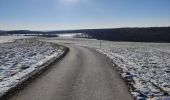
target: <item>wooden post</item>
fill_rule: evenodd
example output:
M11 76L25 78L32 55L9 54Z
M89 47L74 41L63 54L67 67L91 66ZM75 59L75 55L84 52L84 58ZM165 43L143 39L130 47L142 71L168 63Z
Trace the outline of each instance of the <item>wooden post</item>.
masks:
M101 48L102 45L101 40L100 42L100 50L102 47Z

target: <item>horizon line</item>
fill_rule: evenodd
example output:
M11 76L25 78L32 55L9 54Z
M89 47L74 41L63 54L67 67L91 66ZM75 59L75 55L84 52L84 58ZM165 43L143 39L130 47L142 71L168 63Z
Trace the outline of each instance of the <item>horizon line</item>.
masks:
M98 29L119 29L123 28L121 29L126 28L159 28L163 27L161 28L165 27L163 28L169 27L170 27L170 26L147 26L141 27L139 26L135 27L131 26L133 27L123 27L109 28L87 28L73 29L64 29L58 30L60 29L56 29L52 30L54 29L48 30L38 30L24 29L18 29L14 30L16 29L12 30L13 29L9 30L4 30L0 29L0 31L39 31L43 32L52 31L70 31L83 30L91 30L95 29L93 30Z

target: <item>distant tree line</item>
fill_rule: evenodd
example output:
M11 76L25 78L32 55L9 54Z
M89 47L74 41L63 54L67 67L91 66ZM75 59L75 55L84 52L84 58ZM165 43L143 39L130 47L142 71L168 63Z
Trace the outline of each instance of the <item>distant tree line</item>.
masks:
M0 35L18 34L35 34L39 35L41 34L45 34L45 36L51 35L52 37L55 34L73 33L84 33L90 36L90 37L102 40L117 41L123 41L140 42L170 42L170 27L150 27L148 28L121 28L103 29L90 29L74 30L70 30L52 31L30 31L26 30L10 31L0 31Z
M119 41L124 41L141 42L170 42L170 27L153 27L151 28L125 28L109 29L94 30L90 30L86 33L88 34L94 38L100 39L102 40Z

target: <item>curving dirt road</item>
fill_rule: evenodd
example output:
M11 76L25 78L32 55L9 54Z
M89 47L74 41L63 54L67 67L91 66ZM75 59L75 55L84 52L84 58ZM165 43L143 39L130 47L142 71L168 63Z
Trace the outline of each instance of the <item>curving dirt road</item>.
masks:
M59 62L55 64L48 70L35 80L32 82L22 90L17 93L12 97L11 96L10 100L133 100L131 96L128 91L127 87L116 70L110 63L106 58L106 57L98 53L93 50L87 48L75 46L71 46L67 45L70 49L70 50L66 56Z

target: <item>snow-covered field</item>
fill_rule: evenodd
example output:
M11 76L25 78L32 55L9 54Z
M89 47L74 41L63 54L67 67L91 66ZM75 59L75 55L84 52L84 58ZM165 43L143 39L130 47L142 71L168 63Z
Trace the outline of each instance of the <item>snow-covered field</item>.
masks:
M29 38L31 38L31 36L0 36L0 43L9 42L11 42L16 39Z
M46 66L41 66L44 64L51 61L53 59L55 59L64 53L64 47L62 47L56 44L39 41L35 39L31 38L27 39L19 39L12 42L1 43L0 46L0 96L7 92L7 91L21 83L21 82L25 80L35 73L39 71Z
M100 52L107 55L110 59L111 58L118 68L121 73L121 76L128 81L131 87L131 89L130 90L134 97L139 98L144 98L142 97L149 98L165 96L169 96L170 94L170 44L156 44L138 43L112 43L105 48L98 51Z
M168 43L151 43L121 42L117 42L101 41L95 40L77 39L73 40L69 39L70 40L55 40L59 42L71 43L82 46L86 46L95 48L95 49L101 53L106 55L111 59L112 59L114 65L116 65L118 70L120 73L123 79L125 79L129 86L129 90L136 100L147 100L145 99L151 100L170 100L170 48L170 44ZM100 46L100 41L101 43L101 49Z

